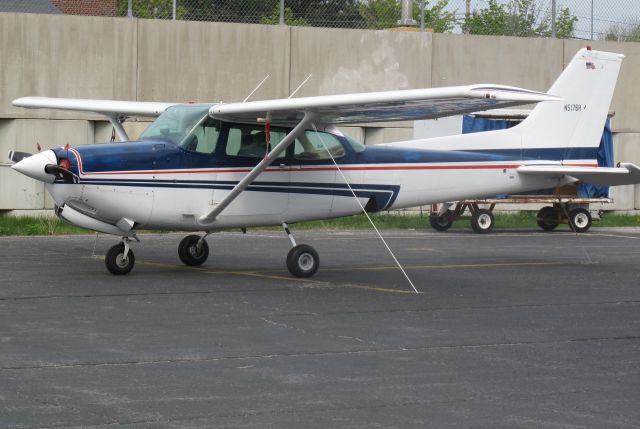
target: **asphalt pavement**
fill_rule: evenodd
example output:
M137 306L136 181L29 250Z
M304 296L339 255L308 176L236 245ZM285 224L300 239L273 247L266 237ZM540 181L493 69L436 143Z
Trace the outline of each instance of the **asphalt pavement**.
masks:
M315 246L321 257L321 269L309 281L291 277L284 266L290 242L282 231L212 234L210 259L201 268L184 267L176 256L180 234L144 234L133 246L137 264L128 276L113 276L106 271L102 256L118 240L105 236L80 236L0 237L0 428L82 427L235 428L433 427L438 428L603 428L640 427L640 229L593 229L587 234L515 230L479 235L464 231L382 231L420 294L415 294L376 235L370 232L338 231L294 231L297 241Z

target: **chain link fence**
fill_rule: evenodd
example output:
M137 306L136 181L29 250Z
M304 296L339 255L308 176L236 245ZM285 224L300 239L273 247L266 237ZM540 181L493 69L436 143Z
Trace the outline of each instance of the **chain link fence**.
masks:
M320 27L375 29L395 28L400 26L419 31L531 37L549 37L640 42L640 1L636 0L0 0L0 12L23 12L113 16L128 16L151 19L164 19Z

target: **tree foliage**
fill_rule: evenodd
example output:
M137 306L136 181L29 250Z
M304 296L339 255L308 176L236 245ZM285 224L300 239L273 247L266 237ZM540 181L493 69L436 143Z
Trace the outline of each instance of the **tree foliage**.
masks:
M396 27L401 17L401 4L399 0L369 0L368 2L360 4L359 9L360 14L364 20L367 28L375 28L380 29L385 28ZM451 31L456 23L455 11L446 10L450 0L425 0L425 28L429 28L436 32L442 33ZM420 22L420 1L413 1L412 17L415 21Z
M401 4L399 0L285 0L285 24L290 25L306 25L328 27L369 28L378 29L396 27L401 16ZM178 0L177 19L230 22L278 24L280 0ZM455 13L447 9L450 0L425 0L425 27L430 28L437 32L450 32L456 24ZM172 19L172 0L133 0L133 16L140 18ZM126 16L128 0L118 0L118 16ZM420 0L414 0L413 5L413 17L418 23L420 20Z
M284 16L283 16L285 24L289 26L308 26L309 24L304 18L300 18L295 16L291 8L287 7L284 10ZM274 25L279 24L280 20L280 9L278 5L273 10L271 15L263 17L261 20L261 24L267 24Z
M138 18L159 19L172 19L173 15L173 0L145 0L143 1L137 0L132 1L132 10L133 16ZM128 0L119 0L117 8L117 16L126 16L128 11ZM176 19L184 19L187 13L187 8L179 5L176 8Z
M477 10L465 17L462 28L465 33L487 35L502 35L526 37L550 37L552 32L551 27L551 17L549 13L545 13L535 0L511 0L503 5L496 0L489 0L488 5L484 8ZM556 15L556 38L568 38L572 36L577 18L571 14L568 8L562 6Z
M605 33L603 38L608 41L633 42L640 42L640 24L622 25L624 24L612 24Z
M364 26L364 21L359 12L360 0L286 0L285 4L292 12L295 17L302 19L313 26L338 27L360 28Z

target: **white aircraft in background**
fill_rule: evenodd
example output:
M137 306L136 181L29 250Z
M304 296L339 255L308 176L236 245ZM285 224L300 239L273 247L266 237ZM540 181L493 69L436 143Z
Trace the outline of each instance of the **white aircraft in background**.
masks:
M129 243L140 229L200 231L202 235L189 235L178 245L179 258L188 266L204 264L210 252L205 238L215 230L283 224L293 246L287 257L287 267L294 276L311 277L319 267L319 255L310 245L296 244L286 224L413 206L551 188L579 180L602 185L640 184L640 168L630 163L614 168L597 167L596 154L623 57L619 54L581 49L546 94L513 87L487 84L451 87L353 94L222 104L180 104L32 97L14 99L14 106L96 112L108 116L121 140L129 140L120 121L129 116L159 116L135 142L76 146L48 150L32 155L15 153L13 169L45 183L56 204L56 215L72 224L123 238L106 253L105 265L112 274L127 274L136 262ZM366 147L340 132L335 125L427 119L539 102L527 119L511 129Z

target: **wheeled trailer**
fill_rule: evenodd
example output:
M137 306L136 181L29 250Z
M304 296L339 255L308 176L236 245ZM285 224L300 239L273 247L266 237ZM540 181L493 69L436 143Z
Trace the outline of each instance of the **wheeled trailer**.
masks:
M484 234L491 232L495 225L495 218L493 211L497 204L546 204L537 212L536 221L539 227L547 232L553 230L560 224L568 224L571 229L576 232L587 232L590 228L594 219L600 219L602 210L589 210L590 204L605 204L613 202L611 198L582 198L574 196L528 196L514 196L506 198L475 199L432 205L429 219L431 227L438 231L446 231L451 227L454 221L465 219L469 219L474 232ZM467 211L471 215L464 215ZM486 209L480 206L489 206Z

